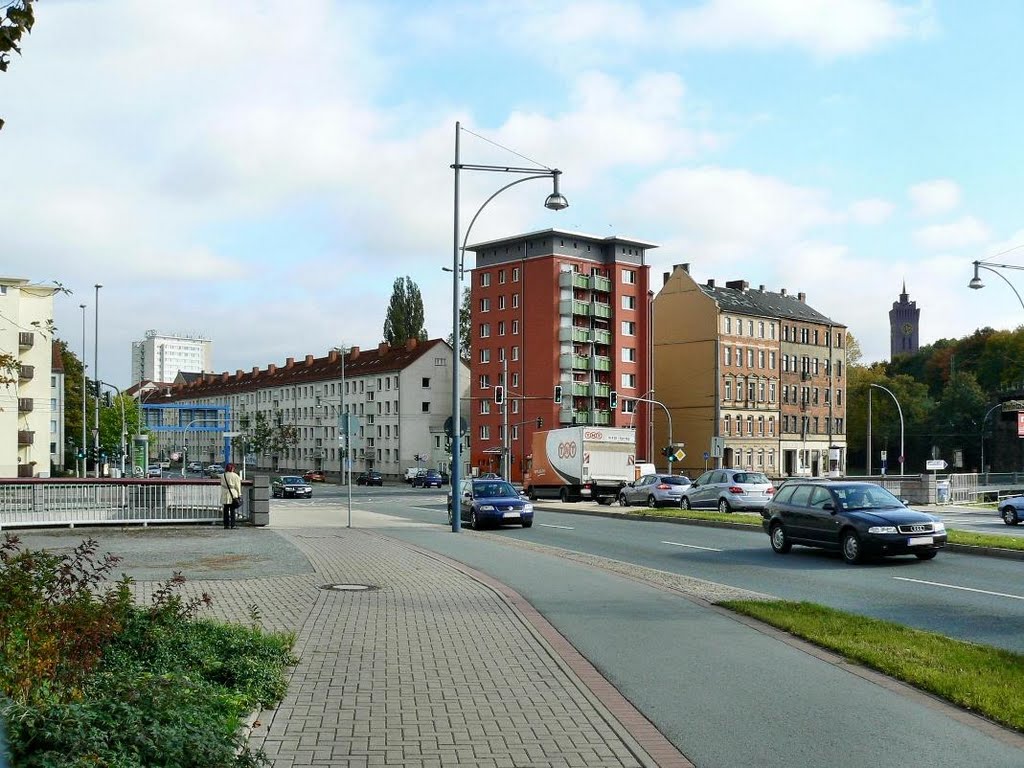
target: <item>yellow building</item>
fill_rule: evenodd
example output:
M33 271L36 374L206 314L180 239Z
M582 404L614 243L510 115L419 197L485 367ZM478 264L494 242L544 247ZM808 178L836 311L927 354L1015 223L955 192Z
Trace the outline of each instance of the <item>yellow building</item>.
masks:
M702 285L692 279L687 263L664 275L664 283L653 303L653 399L665 405L672 423L656 408L652 410L655 458L665 446L684 444L685 459L673 465L673 470L694 477L711 467L747 468L774 476L843 474L846 460L845 409L845 327L807 305L805 294L751 289L747 281L731 281L718 287L713 279Z

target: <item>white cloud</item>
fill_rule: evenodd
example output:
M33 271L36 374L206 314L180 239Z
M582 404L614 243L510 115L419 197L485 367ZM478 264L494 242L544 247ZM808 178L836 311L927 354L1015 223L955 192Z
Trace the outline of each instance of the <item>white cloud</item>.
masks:
M875 198L856 201L849 206L849 214L855 222L866 225L877 225L889 219L895 208L893 204L885 200Z
M917 215L926 216L932 216L949 212L958 207L961 201L961 191L958 185L950 179L937 179L919 183L910 187L908 191L908 196L914 207L914 211Z
M989 229L984 223L972 216L965 216L947 224L929 226L917 230L914 234L914 240L920 247L930 250L945 250L961 248L972 246L988 241L991 236Z

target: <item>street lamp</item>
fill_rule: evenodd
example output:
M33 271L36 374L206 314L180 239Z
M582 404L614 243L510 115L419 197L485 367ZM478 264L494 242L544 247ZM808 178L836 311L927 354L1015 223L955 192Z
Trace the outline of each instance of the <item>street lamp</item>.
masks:
M350 435L350 420L345 408L345 387L346 383L345 370L345 357L348 349L342 346L333 348L339 353L341 368L340 405L339 425L341 429L341 460L339 478L339 485L345 479L347 486L347 508L348 514L347 527L352 528L352 496L351 473L351 463L349 455Z
M98 300L99 290L103 284L95 284L94 329L94 364L93 377L95 384L95 392L96 396L95 407L94 436L94 447L96 456L95 463L95 474L96 478L100 478L99 447L99 419L100 409L99 404L100 386L100 381L98 371Z
M668 423L669 446L674 446L673 431L671 413L663 403L652 398L644 397L632 399L637 403L642 402L659 405L665 411ZM670 458L667 462L667 468L668 474L672 474L672 464ZM633 429L633 421L635 414L635 408L631 415L630 428ZM648 394L653 393L652 389Z
M187 423L183 430L184 435L183 442L182 478L186 478L188 444L188 430L195 424L209 424L209 419L205 417L200 419L194 419Z
M1024 309L1024 300L1011 282L998 270L1003 269L1024 270L1024 267L1018 265L1004 264L975 260L973 263L974 267L974 275L967 286L972 289L977 290L985 287L979 275L979 269L985 269L995 274L1005 281L1013 291L1021 305Z
M477 218L492 199L513 186L533 179L550 178L553 184L553 191L546 199L544 204L547 209L558 211L568 207L568 202L559 190L560 170L543 167L531 168L466 164L460 163L460 122L455 123L455 162L451 166L454 172L453 261L452 267L453 283L452 315L453 323L452 418L453 429L451 485L452 489L452 532L459 532L461 528L461 501L459 493L461 468L461 424L459 384L461 359L460 326L460 302L465 250L469 235ZM460 225L459 220L460 198L460 170L483 171L525 175L502 187L485 200L471 220L460 245Z
M83 330L82 347L82 439L81 443L82 457L82 470L80 476L84 478L87 472L87 461L86 457L87 445L87 403L86 352L86 304L79 304L82 311L82 326Z
M867 467L868 475L871 474L871 399L872 394L871 388L877 388L886 392L891 396L895 403L899 413L901 430L900 437L900 453L899 457L900 469L900 475L904 475L904 419L902 410L898 400L892 391L882 385L871 383L869 386L868 423L867 438Z

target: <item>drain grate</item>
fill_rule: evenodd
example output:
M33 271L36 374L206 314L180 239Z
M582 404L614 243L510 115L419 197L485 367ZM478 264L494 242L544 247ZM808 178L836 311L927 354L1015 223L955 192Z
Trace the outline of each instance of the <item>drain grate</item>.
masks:
M349 591L353 592L366 591L377 589L373 585L349 583L341 583L337 584L326 584L321 586L321 589L332 591L348 592Z

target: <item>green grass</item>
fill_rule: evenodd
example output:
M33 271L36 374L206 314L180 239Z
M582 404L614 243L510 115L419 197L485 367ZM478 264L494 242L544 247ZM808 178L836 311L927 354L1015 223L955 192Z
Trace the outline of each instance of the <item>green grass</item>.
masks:
M760 529L762 524L760 514L731 513L725 514L713 511L687 510L675 508L661 508L655 509L637 508L625 513L630 516L659 517L669 519L688 519L705 521L730 523L736 525L747 525ZM962 545L1024 551L1024 537L1007 536L969 532L955 529L947 529L949 543Z
M1018 731L1024 730L1024 655L952 639L933 633L910 628L894 623L850 614L806 602L768 601L729 601L721 603L726 608L762 621L887 675Z

